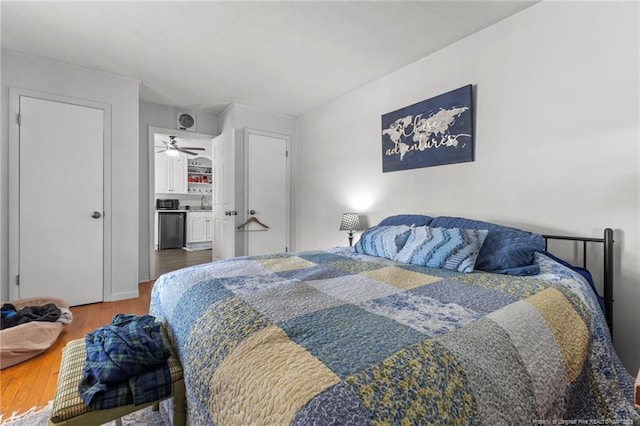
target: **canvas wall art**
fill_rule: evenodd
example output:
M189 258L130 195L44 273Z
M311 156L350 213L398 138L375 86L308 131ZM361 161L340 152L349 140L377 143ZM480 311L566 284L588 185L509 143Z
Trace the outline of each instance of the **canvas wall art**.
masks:
M383 115L382 120L382 148L383 172L387 172L473 161L474 141L473 130L472 85L468 85Z

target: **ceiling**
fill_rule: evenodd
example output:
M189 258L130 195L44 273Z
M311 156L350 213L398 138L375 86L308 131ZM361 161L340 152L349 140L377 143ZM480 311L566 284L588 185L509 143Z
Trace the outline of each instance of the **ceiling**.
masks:
M94 2L15 2L3 0L1 4L1 48L140 80L140 98L146 101L193 110L217 113L233 102L291 115L298 116L331 100L413 62L534 4L530 1L270 1L248 2L244 1Z

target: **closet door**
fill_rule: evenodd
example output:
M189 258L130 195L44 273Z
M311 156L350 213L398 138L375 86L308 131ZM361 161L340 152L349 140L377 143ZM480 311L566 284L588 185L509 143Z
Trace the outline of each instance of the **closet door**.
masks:
M290 217L289 212L290 194L288 158L289 137L255 130L245 129L245 200L244 221L254 218L259 221L249 221L241 230L246 234L245 245L245 255L257 255L279 253L288 251L289 243L289 229Z
M103 301L103 239L104 235L103 212L104 193L103 138L104 110L75 104L24 96L20 96L20 114L21 118L19 142L20 151L19 198L19 297L53 296L65 299L71 306Z

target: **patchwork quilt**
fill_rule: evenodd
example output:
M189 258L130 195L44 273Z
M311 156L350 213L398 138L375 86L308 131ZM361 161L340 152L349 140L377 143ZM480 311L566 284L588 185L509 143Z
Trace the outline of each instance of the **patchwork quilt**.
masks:
M400 263L339 248L327 250L231 259L188 268L161 276L153 286L150 313L167 324L183 365L187 394L187 413L192 425L371 425L375 424L502 425L550 424L551 419L571 420L578 424L639 424L640 414L633 406L633 380L623 367L612 346L605 320L592 290L582 277L540 253L536 255L541 274L521 277L478 272L467 274Z

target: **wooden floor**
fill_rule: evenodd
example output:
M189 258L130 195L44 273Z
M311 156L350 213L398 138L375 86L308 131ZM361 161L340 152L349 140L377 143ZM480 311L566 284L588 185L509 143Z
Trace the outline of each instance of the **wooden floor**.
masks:
M155 251L156 277L160 276L163 273L176 270L188 266L211 262L212 258L212 251L211 249L199 251L189 251L179 248L173 249L157 250Z
M0 413L5 419L15 412L22 413L33 407L42 407L54 398L62 350L68 341L80 338L100 327L110 323L114 315L121 313L143 315L148 313L151 289L153 285L153 281L138 284L140 297L121 301L98 303L72 307L73 321L62 332L56 343L48 350L32 359L0 371ZM211 250L188 252L181 249L156 251L156 269L157 275L184 267L207 262L211 260Z

